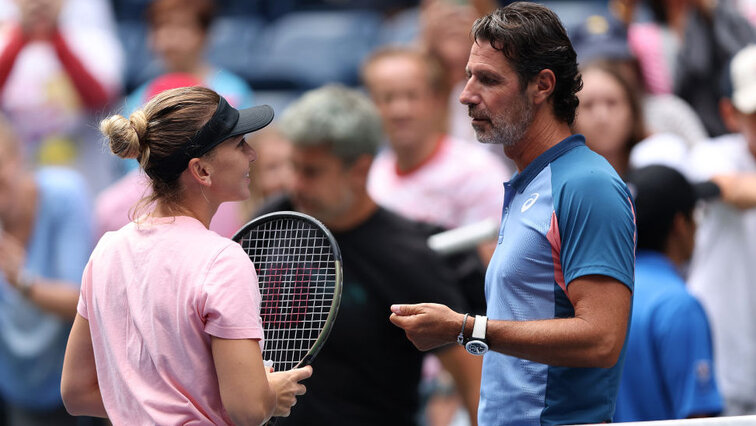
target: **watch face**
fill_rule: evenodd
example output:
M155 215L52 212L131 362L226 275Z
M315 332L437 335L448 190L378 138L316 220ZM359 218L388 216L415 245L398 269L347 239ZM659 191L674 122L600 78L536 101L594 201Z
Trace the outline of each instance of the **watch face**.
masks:
M468 352L474 355L482 355L486 353L489 349L486 343L482 341L476 340L472 340L467 343L465 347Z

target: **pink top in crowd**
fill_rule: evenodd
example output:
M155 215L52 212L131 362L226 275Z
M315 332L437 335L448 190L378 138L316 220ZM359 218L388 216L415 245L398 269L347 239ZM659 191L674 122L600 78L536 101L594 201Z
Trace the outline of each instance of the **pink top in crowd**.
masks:
M497 157L481 146L447 137L442 139L432 156L416 169L406 173L398 173L396 154L390 150L383 151L376 157L371 168L368 181L368 192L381 205L412 219L432 223L450 229L492 218L497 224L501 219L501 211L503 199L503 182L509 177L509 173Z

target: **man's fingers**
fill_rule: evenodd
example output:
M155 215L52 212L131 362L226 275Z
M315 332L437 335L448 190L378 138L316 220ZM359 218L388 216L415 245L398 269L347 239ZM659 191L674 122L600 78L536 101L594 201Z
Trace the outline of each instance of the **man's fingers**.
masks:
M391 313L401 316L415 315L421 312L421 305L417 304L413 305L403 304L395 304L391 306Z
M392 323L397 326L404 329L404 325L406 321L406 318L396 315L398 314L392 313L389 318Z

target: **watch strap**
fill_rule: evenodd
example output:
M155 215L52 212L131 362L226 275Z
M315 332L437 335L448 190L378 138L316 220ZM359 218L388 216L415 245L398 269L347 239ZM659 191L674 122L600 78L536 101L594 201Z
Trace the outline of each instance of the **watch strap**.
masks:
M486 336L487 321L487 317L485 316L476 315L473 326L472 338L479 340L485 340Z

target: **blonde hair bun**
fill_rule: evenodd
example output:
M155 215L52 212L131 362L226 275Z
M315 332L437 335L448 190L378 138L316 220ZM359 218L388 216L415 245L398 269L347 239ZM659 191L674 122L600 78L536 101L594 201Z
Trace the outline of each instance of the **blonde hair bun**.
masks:
M109 145L112 152L121 158L138 158L142 152L142 145L139 140L143 138L146 132L147 124L146 116L142 110L137 110L127 119L120 115L113 115L101 121L100 126L100 130L109 140ZM145 145L144 149L148 149Z

